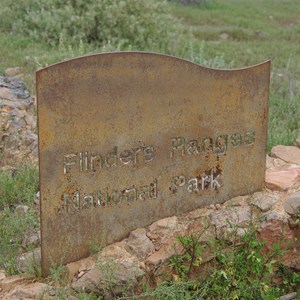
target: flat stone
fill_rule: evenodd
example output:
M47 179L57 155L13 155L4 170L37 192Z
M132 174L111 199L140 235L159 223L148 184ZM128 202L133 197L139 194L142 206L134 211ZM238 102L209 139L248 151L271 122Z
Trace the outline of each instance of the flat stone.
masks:
M76 273L79 273L83 271L88 271L92 269L94 267L97 260L98 254L96 254L80 260L78 261L67 264L66 266L68 270L68 276L70 283L74 277Z
M34 202L36 205L40 205L40 192L38 191L34 196Z
M152 232L156 232L162 230L160 229L164 229L171 230L172 231L176 229L178 225L178 219L176 216L172 216L172 217L165 218L157 221L151 224L151 225L149 228L150 231Z
M50 286L44 283L39 282L35 282L30 284L22 285L16 287L7 294L4 298L5 299L50 299L47 296Z
M145 258L151 254L151 253L155 251L155 249L154 245L150 239L146 236L146 229L144 228L138 228L130 233L130 235L126 243L126 249L136 255L141 261L147 259Z
M267 211L272 209L274 206L279 200L279 195L275 193L270 193L256 192L258 193L254 193L250 198L250 203L255 206L259 208L262 212L267 212Z
M27 252L23 254L17 258L17 266L19 271L25 273L30 267L35 266L40 266L41 262L41 249L39 248L37 248L32 251Z
M25 205L18 205L15 209L14 213L19 216L21 216L27 214L27 213L29 209L29 207Z
M245 226L246 228L252 219L251 210L250 206L246 202L247 197L240 196L234 198L230 200L229 204L225 202L225 206L220 210L211 213L211 224L215 226L215 230L211 232L209 236L211 240L216 237L220 239L228 241L232 241L243 236L246 231Z
M113 244L103 249L94 267L79 278L72 283L72 288L77 291L85 291L103 295L107 289L108 285L119 293L129 285L129 284L136 285L138 281L144 274L144 272L139 265L137 258L133 256L117 245Z
M100 270L94 268L88 272L81 277L77 280L73 282L71 286L74 290L78 291L83 290L88 292L90 291L94 291L95 293L99 292L98 293L102 292L99 286L100 282L102 279L102 274L100 271Z
M295 249L292 254L288 255L284 255L286 256L282 259L283 264L289 268L299 272L300 270L300 260L299 251L300 249L298 248L297 250ZM300 298L295 298L295 300L299 299Z
M4 279L6 277L5 272L4 270L0 270L0 281Z
M265 179L266 187L272 190L286 191L287 190L291 188L300 178L300 168L296 168L286 167L285 169L283 168L277 168L269 169L266 171L266 175Z
M221 40L225 40L224 41L229 39L229 35L227 33L223 33L219 35L219 39Z
M34 277L26 275L15 275L7 277L6 277L1 280L0 283L0 289L5 290L3 291L8 291L12 289L16 286L21 284L23 282L30 280L32 280Z
M265 217L260 226L259 233L259 238L265 242L264 246L265 250L273 251L275 244L280 244L281 250L288 250L280 258L280 262L288 267L300 270L300 257L299 255L300 251L297 239L297 232L291 229L289 225L288 220L284 215L273 212L265 216Z
M13 68L8 68L4 71L4 75L8 77L14 77L19 74L20 74L21 70L21 68L19 67L15 67Z
M29 146L30 145L37 140L37 135L35 133L28 131L30 132L26 132L24 136L24 140L23 142L25 146Z
M299 191L288 197L288 198L284 204L284 206L285 212L291 215L294 215L300 212L300 191Z
M11 115L14 117L20 118L24 118L26 115L26 111L22 110L20 110L16 108L16 109L13 110Z
M27 90L23 81L14 77L6 77L0 76L0 86L3 87L10 89L13 93L14 95L14 99L26 99L30 96Z
M293 163L299 165L300 165L300 150L298 147L294 146L285 146L280 145L273 147L271 151L271 156L277 158L279 158L289 163Z
M238 196L230 199L224 203L225 208L226 207L230 207L243 206L247 205L247 202L249 197L248 195L246 196Z
M173 237L175 233L180 231L178 222L178 218L175 216L171 217L170 217L159 220L151 224L147 233L147 235L154 244L156 249L159 249L161 245L165 243L172 235Z
M175 237L170 239L169 238L168 242L157 251L155 252L146 259L145 264L148 267L150 271L156 275L160 275L161 274L156 274L156 270L158 270L160 266L164 264L173 255L177 253L178 254L174 246L176 243L177 239Z
M216 210L220 210L222 207L222 205L218 203L215 205Z
M29 114L26 114L25 118L26 124L30 126L30 128L35 128L36 126L36 119L33 115Z
M24 244L28 246L30 245L32 249L33 246L34 247L38 247L38 246L40 242L40 232L35 232L37 233L34 233L23 239L22 244Z
M260 225L259 234L261 239L266 241L266 245L267 249L272 249L273 245L280 242L283 238L286 241L285 246L287 241L293 241L294 239L294 235L293 231L289 228L287 219L284 215L274 212L272 212L265 216L261 224Z
M297 293L295 292L291 293L290 293L286 295L280 297L280 300L292 300L296 299L297 295Z
M12 92L9 88L4 87L0 87L0 98L10 100L10 99L14 99L14 96Z
M244 206L228 207L221 210L212 212L211 215L211 222L218 230L218 228L230 226L230 224L235 225L239 225L237 226L243 227L248 224L251 220L251 211L249 206L247 205L242 205Z
M269 157L271 156L266 155L266 168L268 169L274 167L273 162L273 158Z
M275 167L286 166L288 163L287 162L283 160L278 158L270 157L267 154L266 165L266 169L274 168Z

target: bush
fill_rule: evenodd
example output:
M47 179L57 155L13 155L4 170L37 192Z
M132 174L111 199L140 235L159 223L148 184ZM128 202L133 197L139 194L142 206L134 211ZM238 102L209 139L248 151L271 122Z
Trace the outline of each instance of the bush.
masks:
M185 5L203 5L207 4L208 0L172 0L175 2Z
M140 50L154 50L169 53L178 45L180 38L180 29L177 24L177 20L168 13L165 1L145 0L31 0L22 1L4 0L0 14L3 26L6 30L19 35L28 36L37 41L43 41L52 45L58 45L61 39L66 43L70 45L78 45L80 41L91 43L101 46L108 44L121 49L134 48Z
M291 248L283 250L281 245L286 244L284 240L277 244L273 244L273 249L266 249L265 242L259 239L256 226L253 224L247 228L243 237L239 237L238 232L238 228L233 226L231 234L232 244L218 239L213 239L209 241L207 245L201 244L200 239L205 230L197 235L179 236L178 241L184 250L183 254L171 256L170 265L176 273L173 276L174 281L166 282L158 286L154 292L156 299L217 299L272 300L278 299L282 295L296 290L300 283L300 274L293 271L280 263L281 256L291 250ZM214 263L211 267L208 275L206 277L201 267L202 261L201 257L205 246L215 255ZM193 279L189 276L194 272Z

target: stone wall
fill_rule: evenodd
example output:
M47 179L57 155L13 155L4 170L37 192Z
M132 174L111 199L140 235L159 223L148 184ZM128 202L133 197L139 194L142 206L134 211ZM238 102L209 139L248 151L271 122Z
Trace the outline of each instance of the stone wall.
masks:
M1 156L0 166L7 168L15 166L23 162L32 162L37 163L37 154L38 150L37 145L36 119L35 112L35 98L28 93L24 84L21 80L15 77L4 77L0 76L0 158Z

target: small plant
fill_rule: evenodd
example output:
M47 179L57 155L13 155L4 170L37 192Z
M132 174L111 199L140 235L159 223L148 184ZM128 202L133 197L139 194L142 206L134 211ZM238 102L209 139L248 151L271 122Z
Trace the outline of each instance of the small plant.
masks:
M96 266L101 274L100 279L101 277L101 283L100 281L98 285L102 287L100 288L104 295L112 295L116 297L114 287L118 284L117 275L119 268L118 264L115 261L113 257L107 257L106 255L102 256L100 252L98 254L98 258L96 264ZM94 289L98 289L97 285Z
M292 288L296 290L297 289L299 290L298 293L299 293L298 297L300 296L300 274L292 271L284 265L280 263L277 266L277 270L276 274L277 276L281 281L279 286L281 290L288 291Z
M176 272L180 274L181 280L162 284L156 290L157 299L180 299L185 292L186 299L243 299L272 300L277 299L284 294L293 291L300 283L300 274L294 272L283 266L280 262L280 257L289 250L282 250L282 243L275 244L272 250L268 251L265 248L265 242L258 239L255 226L250 226L245 232L244 236L240 238L240 242L236 244L236 240L229 246L219 241L215 248L209 249L215 253L215 265L211 270L210 274L205 278L197 278L192 281L190 279L190 272L192 267L197 268L200 264L194 262L201 262L201 255L206 249L199 244L199 236L195 237L195 235L185 237L180 235L178 242L183 246L184 250L182 255L172 256L170 264ZM238 228L233 228L236 232ZM278 285L278 280L282 281Z
M179 274L180 278L185 279L190 278L192 271L194 267L198 267L202 262L201 254L202 254L205 247L198 242L202 234L199 235L191 234L187 236L180 235L177 239L179 243L183 248L183 254L179 255L173 255L170 259L170 266Z
M219 56L215 56L212 58L210 58L206 55L205 50L205 43L203 40L196 48L195 44L194 46L190 45L187 55L186 54L187 59L193 61L193 62L207 67L219 69L229 69L233 67L233 62L227 63L226 63L224 59L224 55Z
M56 264L57 265L52 265L52 266L49 271L50 271L50 274L48 278L50 282L54 283L54 284L56 288L57 296L60 295L59 298L60 299L65 299L62 297L65 297L66 293L70 293L69 292L66 287L68 280L68 271L66 267L62 265Z
M42 277L42 273L41 264L40 260L33 251L33 254L28 261L26 265L26 273L31 275L37 278L41 278Z

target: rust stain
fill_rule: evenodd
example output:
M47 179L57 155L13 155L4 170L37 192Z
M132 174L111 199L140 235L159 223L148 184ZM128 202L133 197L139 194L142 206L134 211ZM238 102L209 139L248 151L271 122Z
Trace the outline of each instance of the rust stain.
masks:
M270 62L248 68L230 71L209 69L178 58L150 53L129 52L93 55L79 58L53 65L37 72L37 84L41 204L42 268L44 276L48 274L52 262L69 262L77 260L88 254L91 241L98 244L105 238L108 244L124 238L135 228L148 225L158 219L195 209L209 203L221 203L230 198L248 192L260 190L264 184L265 160Z

